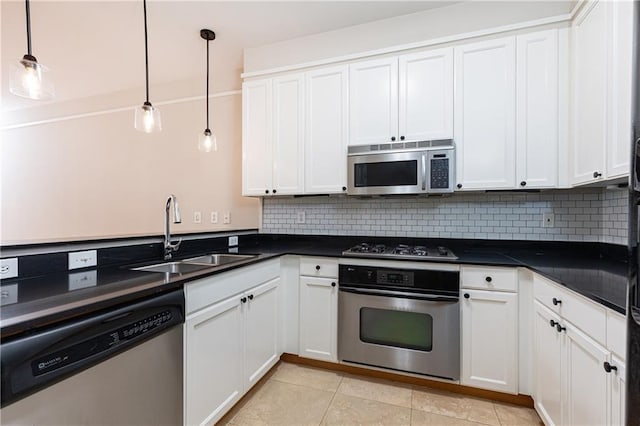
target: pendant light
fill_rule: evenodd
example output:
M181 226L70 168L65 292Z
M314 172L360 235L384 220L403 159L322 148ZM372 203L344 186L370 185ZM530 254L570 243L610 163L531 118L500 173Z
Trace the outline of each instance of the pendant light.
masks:
M143 0L144 18L145 53L146 87L146 100L141 107L135 109L135 114L134 125L136 130L148 133L158 132L161 131L161 118L159 110L150 103L149 98L149 74L148 51L147 18L146 0Z
M36 57L32 55L30 13L30 5L29 0L25 0L27 37L27 52L20 61L13 66L13 70L10 81L10 92L15 95L26 98L37 100L48 100L54 98L54 85L48 68L37 62Z
M206 100L206 127L203 133L200 134L198 140L198 147L199 151L206 152L217 151L217 143L216 136L211 131L209 125L209 42L215 39L215 33L208 29L202 29L200 32L200 36L207 42L206 57Z

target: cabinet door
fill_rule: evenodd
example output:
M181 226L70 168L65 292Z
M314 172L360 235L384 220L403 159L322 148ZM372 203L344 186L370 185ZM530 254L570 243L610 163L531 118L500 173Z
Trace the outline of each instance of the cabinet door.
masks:
M245 391L250 388L279 360L278 345L278 298L277 293L279 277L244 293L243 297L247 298L243 304L244 310L244 328L245 350L244 354L245 378Z
M558 79L559 75L558 56L558 29L517 36L517 184L522 188L539 188L556 187L558 180L558 110L559 100Z
M610 95L609 106L610 137L607 152L607 164L606 173L608 178L624 176L629 174L630 145L632 136L631 115L632 107L631 103L632 89L633 29L634 2L628 1L608 2L607 6L611 9L612 16L611 18L612 26L611 73L609 91Z
M547 426L562 424L562 405L561 396L563 351L562 353L563 341L566 335L558 332L551 322L559 322L560 318L535 300L534 305L534 348L533 361L534 393L535 409Z
M264 195L273 188L272 177L272 90L270 78L243 83L242 95L243 99L243 150L242 169L243 195Z
M273 170L273 193L278 195L293 194L302 194L304 190L303 178L304 156L304 79L302 73L273 79Z
M305 166L305 193L341 193L345 191L347 184L347 152L348 130L348 66L341 66L311 71L306 74Z
M515 36L461 46L455 48L456 73L455 106L455 140L457 156L457 169L458 183L461 189L502 189L515 187L516 142L515 137L515 76L516 72L515 55Z
M462 303L462 368L461 383L465 385L516 394L518 390L518 338L517 334L518 318L517 310L518 302L516 293L497 292L462 289L463 296Z
M453 48L447 48L404 55L399 56L399 134L401 140L410 141L420 141L438 139L453 139Z
M207 423L212 424L219 419L239 400L243 393L242 366L243 351L242 318L240 297L233 297L207 308L200 313L187 318L184 328L184 423L190 425Z
M570 425L605 425L607 420L607 409L609 398L609 378L603 367L603 363L609 360L609 352L590 338L569 323L566 323L566 381L565 394L562 399L566 409L563 423Z
M617 368L610 372L611 392L611 415L609 424L617 426L621 426L625 424L626 412L625 398L626 392L626 372L625 363L615 356L612 356L612 360L611 364Z
M392 57L350 64L349 73L350 113L349 112L350 128L349 145L359 145L388 143L397 139L398 131L398 65L396 57Z
M573 27L574 53L573 79L574 85L574 121L572 154L573 160L573 183L578 184L596 181L604 176L604 170L606 154L607 127L606 123L607 107L607 45L609 37L607 25L607 2L601 1L595 1L587 4L576 19Z
M300 344L299 355L304 357L336 362L337 358L337 280L329 278L320 278L300 276Z

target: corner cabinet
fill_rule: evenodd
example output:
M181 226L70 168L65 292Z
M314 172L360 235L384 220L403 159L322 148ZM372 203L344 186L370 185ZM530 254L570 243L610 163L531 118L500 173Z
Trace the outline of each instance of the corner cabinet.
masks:
M461 297L462 347L461 351L462 367L460 382L464 385L514 394L518 394L518 285L517 270L513 268L491 268L462 266L461 271Z
M303 172L304 156L304 79L301 73L272 79L250 81L243 84L243 195L287 195L303 193L304 188Z
M350 133L349 146L418 141L440 139L451 139L453 135L453 48L444 48L354 63L350 65Z
M184 424L212 424L221 418L279 359L278 340L278 312L279 262L250 266L186 284L187 317L184 326ZM221 300L220 295L236 293ZM245 289L239 294L236 289Z
M573 57L573 133L571 154L572 160L572 183L576 185L625 176L629 174L629 154L631 139L631 71L633 19L633 2L627 1L613 2L597 1L586 2L576 18L572 27L573 43L572 47Z

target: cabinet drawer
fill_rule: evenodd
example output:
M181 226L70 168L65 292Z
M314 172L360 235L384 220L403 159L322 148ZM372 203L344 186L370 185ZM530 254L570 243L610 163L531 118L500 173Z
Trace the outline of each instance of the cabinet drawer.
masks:
M477 267L465 266L461 268L461 287L472 289L506 291L517 292L517 286L518 282L517 275L517 268Z
M338 278L338 259L313 257L302 257L300 260L300 275L317 277Z
M563 288L549 280L534 273L534 297L544 305L561 316L566 320L570 322L601 344L606 345L606 309L571 291Z
M606 344L607 348L623 360L625 360L626 356L626 317L616 312L607 310L607 319Z

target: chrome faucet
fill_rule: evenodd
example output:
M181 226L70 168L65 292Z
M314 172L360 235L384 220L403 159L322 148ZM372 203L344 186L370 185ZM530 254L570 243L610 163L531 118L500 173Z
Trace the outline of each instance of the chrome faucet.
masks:
M177 251L181 243L181 237L175 244L171 242L170 229L170 221L169 217L170 215L169 211L171 203L173 200L174 212L174 218L173 222L177 224L181 222L180 212L177 199L175 195L170 194L168 198L166 203L165 214L165 225L164 248L164 259L167 260L171 259L173 252Z

